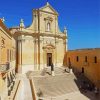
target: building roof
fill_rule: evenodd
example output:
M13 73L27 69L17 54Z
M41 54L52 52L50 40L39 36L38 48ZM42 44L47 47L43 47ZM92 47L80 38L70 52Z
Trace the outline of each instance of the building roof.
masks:
M67 51L79 51L90 50L100 50L100 48L85 48L81 49L69 50Z
M38 9L41 10L45 10L46 8L50 8L51 11L58 15L58 13L47 1L46 5Z
M0 18L0 27L6 32L8 32L6 33L10 36L12 36L9 30L2 21Z

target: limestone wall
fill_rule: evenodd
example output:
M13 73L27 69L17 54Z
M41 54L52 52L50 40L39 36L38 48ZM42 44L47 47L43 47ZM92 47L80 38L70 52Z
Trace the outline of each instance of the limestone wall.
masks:
M64 60L64 64L65 66L69 66L69 60L70 58L71 65L72 67L78 69L78 71L82 72L82 68L84 68L84 73L95 85L100 87L100 49L88 49L90 50L87 49L85 50L75 50L66 52L65 59ZM97 62L95 62L95 61L95 56L97 60ZM78 60L77 62L77 58L78 56ZM86 58L87 56L87 60L86 62Z
M8 89L9 89L11 85L11 83L9 87L7 87L8 85L8 80L7 76L8 74L11 79L10 75L12 72L12 75L15 74L16 57L16 47L15 40L12 36L10 32L1 20L0 21L0 99L2 100L6 100L6 98L8 95ZM7 64L8 63L10 64Z

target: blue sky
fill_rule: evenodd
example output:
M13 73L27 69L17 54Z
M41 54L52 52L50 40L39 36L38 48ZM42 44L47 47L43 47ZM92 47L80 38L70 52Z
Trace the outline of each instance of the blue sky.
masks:
M89 48L100 48L100 0L48 0L51 5L56 9L59 14L59 25L62 31L64 27L65 26L66 26L68 30L68 49L70 50L74 49ZM32 10L33 8L37 8L41 7L45 5L47 0L3 0L1 1L0 2L0 17L5 17L5 24L9 27L15 26L19 25L20 19L23 18L26 26L30 25L32 21Z

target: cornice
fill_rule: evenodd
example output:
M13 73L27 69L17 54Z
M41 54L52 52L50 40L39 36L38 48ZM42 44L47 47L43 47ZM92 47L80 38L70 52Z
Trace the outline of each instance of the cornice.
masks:
M39 9L39 11L50 14L57 15L58 17L58 14L46 11L42 10Z
M12 37L12 36L7 33L1 26L0 29L10 40Z
M44 36L57 38L67 39L66 35L63 35L63 36L59 34L53 34L41 33L31 33L27 32L17 31L15 34L15 36L26 35L28 35L36 37L42 36L43 38Z

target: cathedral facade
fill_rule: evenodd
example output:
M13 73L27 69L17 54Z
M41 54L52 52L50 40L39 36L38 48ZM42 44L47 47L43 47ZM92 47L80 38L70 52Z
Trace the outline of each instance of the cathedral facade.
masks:
M26 73L27 71L40 70L44 68L45 67L50 67L53 62L54 66L60 67L63 66L63 61L64 57L67 47L66 45L67 41L67 32L66 27L63 32L60 31L58 23L58 15L57 10L56 12L48 2L44 7L38 9L34 9L32 15L33 15L33 19L32 23L29 27L25 27L23 20L21 20L19 27L15 28L11 28L11 32L12 32L16 40L17 54L16 53L17 63L16 61L17 68L17 72L22 73Z

